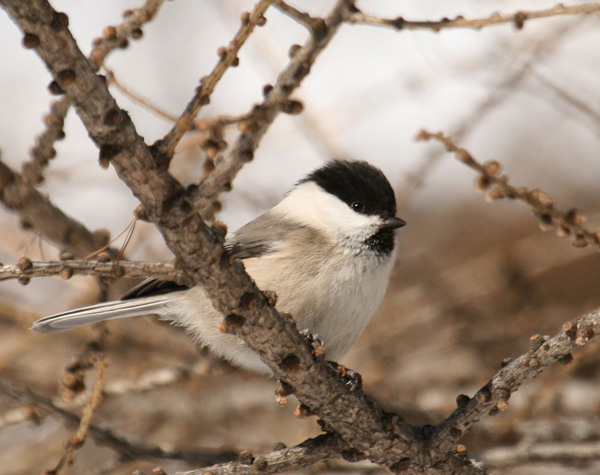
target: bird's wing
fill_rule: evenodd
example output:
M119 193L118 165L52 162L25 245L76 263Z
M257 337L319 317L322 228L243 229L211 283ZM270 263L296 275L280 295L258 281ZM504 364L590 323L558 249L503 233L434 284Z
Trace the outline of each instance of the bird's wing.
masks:
M272 219L265 213L247 224L234 233L228 236L225 243L225 247L235 258L240 259L256 258L275 251L287 241L293 240L296 235L303 230L302 226L284 221ZM154 296L185 290L189 287L172 282L154 279L147 279L127 291L120 299L125 300L143 297Z
M225 245L226 249L231 252L234 257L240 259L244 259L260 257L278 250L287 242L292 241L298 235L298 231L305 227L301 225L284 220L279 217L274 218L271 210L250 222L234 233L228 236Z

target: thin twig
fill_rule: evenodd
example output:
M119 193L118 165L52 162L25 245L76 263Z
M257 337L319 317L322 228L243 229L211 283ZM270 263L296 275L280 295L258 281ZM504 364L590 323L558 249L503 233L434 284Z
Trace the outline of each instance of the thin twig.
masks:
M492 161L482 164L475 160L467 150L456 145L452 138L445 136L442 132L434 133L423 130L417 135L417 140L426 140L435 139L443 143L447 150L454 153L457 159L478 172L477 185L478 189L483 190L492 187L485 198L490 201L505 198L516 199L530 206L540 221L541 229L555 228L560 237L572 236L574 247L584 247L588 245L594 245L600 247L600 232L592 232L582 225L587 219L585 215L576 209L571 209L565 212L555 207L552 198L546 193L538 189L529 190L524 187L514 187L509 184L507 175L499 175L500 165L497 161Z
M235 458L237 454L233 452L190 451L167 450L126 439L108 429L90 423L88 427L88 434L99 444L110 448L119 454L123 460L152 459L159 459L180 460L200 465L209 465L226 462ZM81 423L81 417L55 405L51 399L41 395L26 387L21 386L0 377L0 391L12 399L22 404L34 405L42 411L55 415L64 421L66 425L78 427Z
M114 85L117 89L131 100L149 111L170 122L177 122L177 117L158 106L152 103L147 99L134 92L122 84L116 77L113 71L105 67L107 80L109 85Z
M596 2L577 5L567 6L560 4L546 9L522 11L507 15L496 13L484 18L474 19L466 19L460 15L453 19L444 18L438 21L412 21L399 17L392 19L383 18L363 13L359 11L353 12L348 15L347 21L351 23L388 27L400 30L429 30L438 31L451 28L466 28L477 29L504 24L513 24L516 29L522 29L527 20L560 16L585 14L584 15L600 12L600 2Z
M533 65L539 62L558 46L565 39L565 35L574 29L581 22L569 22L534 42L528 41L520 48L520 53L528 53L528 57L516 70L506 77L498 84L494 86L494 90L471 112L469 116L458 123L450 135L457 141L463 140L475 127L483 122L485 118L510 96L518 90L518 86L532 69ZM428 176L439 163L444 153L438 150L431 150L416 170L408 174L400 191L397 195L397 200L399 209L403 208L414 194L416 190L422 187Z
M240 29L227 47L219 50L220 58L212 72L202 79L192 99L173 127L164 138L155 144L154 151L157 162L165 166L170 162L176 146L185 132L193 129L194 121L202 106L208 104L212 93L227 69L238 64L238 53L253 31L256 26L264 23L264 14L274 0L261 0L249 15L243 15Z
M233 145L224 156L215 161L215 170L203 179L199 186L190 196L195 206L199 211L210 209L213 202L221 193L230 189L234 179L245 164L253 159L255 150L271 125L282 110L292 113L297 113L301 111L302 105L297 101L290 100L290 96L300 85L303 80L309 73L317 58L334 37L343 21L347 11L352 8L353 2L346 0L338 0L328 17L320 22L321 27L313 30L309 38L303 46L294 51L289 63L279 75L274 85L265 89L265 96L262 102L254 108L252 117L240 127L241 132Z
M277 0L274 5L285 14L292 18L305 27L313 34L319 34L319 30L322 30L325 25L323 24L324 20L320 18L313 17L308 13L301 11L281 0Z
M600 125L600 113L584 100L579 98L572 92L560 86L544 75L534 70L532 76L561 100L585 115L585 120L581 122L592 129L596 135L599 135ZM590 117L595 124L595 125L590 124Z
M88 402L85 408L76 432L67 443L62 456L54 469L50 472L59 475L68 466L72 464L77 450L84 444L91 424L91 419L97 408L102 400L102 388L104 376L106 368L106 362L103 354L101 355L96 363L97 373L97 377L91 394L88 399Z
M59 276L64 279L68 279L74 275L89 275L112 279L124 277L133 278L155 278L161 280L169 280L181 283L184 277L182 272L171 263L166 263L131 261L121 261L117 262L109 261L74 259L58 261L31 261L27 258L22 258L17 265L0 266L0 281L14 279L20 279L24 284L29 279L36 277Z
M560 463L571 468L575 465L580 465L600 460L600 442L596 441L578 441L576 442L553 442L539 443L532 445L490 449L483 453L483 458L487 466L491 468L505 468L527 464L540 463Z
M104 29L103 36L94 40L94 46L90 54L89 59L90 63L95 70L99 70L108 54L118 48L122 48L127 45L128 38L139 39L142 37L142 26L153 19L164 2L164 0L147 0L141 7L127 10L123 14L124 22L117 26L109 26Z
M30 160L24 162L22 166L22 174L24 182L30 185L36 185L41 183L44 179L43 173L50 160L56 156L56 151L54 144L65 137L64 126L64 121L70 107L70 102L64 98L51 102L50 110L43 120L46 128L40 135L36 137L34 146L30 150Z

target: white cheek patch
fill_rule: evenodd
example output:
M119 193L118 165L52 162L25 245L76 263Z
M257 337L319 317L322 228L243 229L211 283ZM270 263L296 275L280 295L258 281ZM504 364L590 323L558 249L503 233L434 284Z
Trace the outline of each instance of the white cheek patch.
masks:
M314 182L306 182L300 184L290 192L286 198L272 209L284 219L288 219L314 228L339 242L356 240L362 242L377 231L382 222L380 217L361 214L354 211L340 199L324 190Z

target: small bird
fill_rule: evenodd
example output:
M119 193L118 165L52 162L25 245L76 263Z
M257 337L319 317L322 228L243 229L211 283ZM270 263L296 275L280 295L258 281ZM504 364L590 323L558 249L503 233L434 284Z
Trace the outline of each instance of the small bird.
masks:
M319 336L323 342L329 359L337 360L343 356L366 327L383 299L396 255L395 230L404 226L406 222L396 216L396 202L392 187L381 170L364 161L340 161L328 162L299 181L278 204L227 237L225 246L235 258L242 260L248 273L261 289L275 291L278 297L276 307L278 311L291 314L298 328ZM121 300L93 305L45 317L35 322L30 330L41 333L60 332L100 321L152 314L185 328L197 343L236 365L264 374L273 373L239 337L218 331L223 316L216 311L200 286L188 288L172 282L148 279L126 293Z

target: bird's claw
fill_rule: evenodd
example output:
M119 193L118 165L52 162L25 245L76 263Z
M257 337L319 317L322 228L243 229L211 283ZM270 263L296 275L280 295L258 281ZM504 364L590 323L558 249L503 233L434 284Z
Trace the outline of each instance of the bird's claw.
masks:
M316 357L323 358L325 354L324 340L322 338L318 333L311 333L309 329L305 329L299 332L307 341L310 346L311 346L313 353Z
M337 363L332 361L328 362L340 375L344 381L351 391L355 391L362 388L362 378L360 374Z

